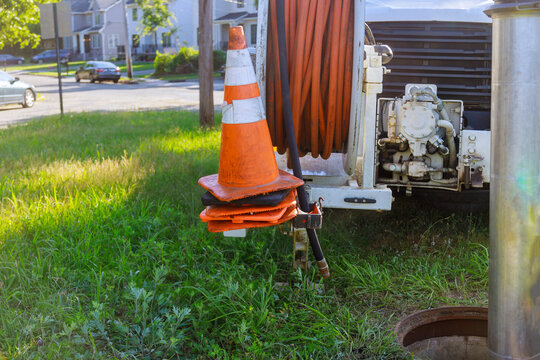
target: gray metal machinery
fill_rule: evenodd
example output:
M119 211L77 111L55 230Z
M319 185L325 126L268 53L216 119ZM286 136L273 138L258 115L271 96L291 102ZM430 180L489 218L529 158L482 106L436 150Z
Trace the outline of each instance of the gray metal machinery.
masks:
M351 106L348 143L344 152L332 153L328 159L314 158L309 154L301 158L302 173L311 202L322 201L322 207L365 210L391 210L393 198L391 188L403 188L410 194L413 188L430 188L456 192L471 188L483 188L490 180L490 132L463 127L464 106L461 100L443 100L437 95L437 84L408 84L403 87L404 96L400 98L380 98L384 85L384 76L391 72L384 66L392 60L392 49L383 45L364 45L365 29L365 0L354 0L354 40ZM266 76L266 58L268 22L268 0L260 0L258 11L258 22L256 71L262 98L265 102ZM307 243L302 229L293 229L294 239L294 267L306 267ZM292 172L287 165L287 156L275 153L279 169Z
M491 167L489 297L488 341L491 359L540 359L540 52L540 1L499 0L485 12L493 19L492 106L491 122L492 130L492 163Z
M403 90L404 96L400 98L378 98L383 91L385 74L390 72L384 65L392 60L392 50L383 45L364 45L365 1L355 0L354 42L351 114L347 149L341 153L332 153L328 159L314 158L309 154L300 159L311 203L323 199L322 207L370 210L390 210L392 205L392 188L405 188L408 194L415 188L431 188L457 192L471 188L483 188L490 180L490 131L463 128L463 101L442 99L437 95L437 84L407 84ZM265 85L268 0L259 1L257 57L257 76L263 100ZM275 154L279 168L288 171L286 155Z

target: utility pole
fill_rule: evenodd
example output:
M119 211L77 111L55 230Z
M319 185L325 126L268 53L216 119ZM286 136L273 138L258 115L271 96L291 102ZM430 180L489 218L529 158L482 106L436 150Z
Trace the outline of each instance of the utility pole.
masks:
M122 4L124 16L124 36L125 52L127 72L128 78L133 79L132 65L131 48L129 36L128 25L128 15L127 11L126 2L125 0L122 0Z
M212 11L213 0L199 0L199 92L200 114L200 126L208 127L214 125L214 113L213 90L213 41L212 37L213 19L213 9Z
M59 96L61 116L62 117L64 116L63 101L62 83L61 70L59 51L59 37L58 24L57 3L53 3L53 14L54 28L56 48L56 56L57 68L58 78Z

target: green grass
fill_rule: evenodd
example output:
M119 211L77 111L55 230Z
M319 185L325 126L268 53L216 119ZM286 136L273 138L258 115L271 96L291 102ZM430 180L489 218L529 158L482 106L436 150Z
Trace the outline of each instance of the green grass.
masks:
M57 76L56 63L45 63L43 64L26 64L13 66L9 66L7 69L11 71L26 71L35 75L48 76ZM61 66L63 76L74 76L77 69L86 63L86 61L78 61L74 62L69 62L69 71L66 75L66 70L65 66ZM132 68L134 72L139 71L150 70L154 70L154 64L147 62L134 62ZM118 63L120 68L122 72L126 72L126 67L125 63Z
M277 228L249 231L246 239L228 239L209 233L199 219L201 190L197 184L197 178L217 171L220 136L219 129L199 130L195 113L166 111L123 113L86 113L41 119L23 126L0 131L0 264L0 351L10 359L356 359L404 359L410 357L395 344L392 329L400 318L420 308L452 304L487 305L487 214L472 215L441 212L409 199L397 199L392 213L326 210L320 239L333 275L321 289L308 284L319 281L313 268L306 274L290 272L292 240Z
M132 70L135 71L154 70L154 63L152 62L134 62L132 65ZM122 72L127 72L126 65L124 64L119 65L119 66Z
M173 80L187 80L198 79L199 75L198 72L194 72L196 73L182 74L170 74L154 75L156 74L144 75L140 77L146 78L150 77L155 78L162 80L168 81ZM219 72L214 72L214 77L219 77L221 76Z
M36 64L28 63L20 65L9 66L8 69L12 71L27 71L31 72L46 71L56 71L57 64L55 62L51 63ZM69 65L70 69L75 69L85 64L85 61L77 61L75 62L70 62ZM65 71L65 66L61 66L62 71Z
M48 63L46 64L28 64L12 66L7 67L9 71L27 71L34 75L57 77L56 63ZM173 80L187 80L198 79L198 72L187 74L166 74L162 75L146 74L134 74L134 78L138 78L142 79L147 78L155 78L166 81ZM69 67L68 73L63 65L61 68L63 77L73 77L77 69L86 63L85 61L80 61L76 62L70 62ZM150 62L135 62L133 65L133 71L135 72L139 71L154 70L154 64ZM122 73L127 71L125 63L118 63ZM219 77L221 76L219 72L214 72L214 77Z

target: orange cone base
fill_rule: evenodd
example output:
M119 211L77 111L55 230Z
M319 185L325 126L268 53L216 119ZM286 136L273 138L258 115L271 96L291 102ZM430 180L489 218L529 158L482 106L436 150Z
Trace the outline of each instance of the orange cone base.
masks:
M296 216L297 212L296 207L289 207L286 211L282 218L277 221L278 222L273 223L265 221L252 221L240 223L234 223L230 221L221 221L213 220L208 222L208 230L215 233L218 232L222 232L232 230L244 229L251 228L256 228L272 226L280 224L290 220Z
M274 210L280 209L284 209L292 206L296 206L296 191L292 190L277 206L265 206L247 205L239 206L217 205L211 205L206 208L206 216L217 218L218 217L238 215L259 213L262 212L268 212Z
M221 185L218 181L218 173L200 178L198 182L200 185L221 201L230 201L280 190L291 188L296 188L303 185L303 181L284 171L279 170L279 176L273 181L269 183L247 187L234 187Z
M230 221L234 223L239 223L255 221L264 221L272 223L275 223L282 218L288 208L282 208L261 212L247 212L243 214L229 215L217 216L217 217L208 215L208 209L203 210L200 215L200 217L203 222L216 221L226 220Z

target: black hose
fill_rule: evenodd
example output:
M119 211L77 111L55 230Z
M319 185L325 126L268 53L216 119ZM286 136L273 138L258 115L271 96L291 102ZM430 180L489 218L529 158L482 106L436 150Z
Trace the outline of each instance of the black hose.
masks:
M292 164L293 172L296 177L303 180L301 167L298 152L292 114L289 84L289 78L287 65L286 42L284 16L284 4L283 0L277 0L276 5L276 10L278 33L279 63L281 82L281 90L283 101L283 112L285 129L288 143L289 154ZM310 244L316 260L320 273L324 278L328 278L330 275L328 267L318 240L317 234L314 229L306 229ZM297 189L300 205L300 209L305 212L311 212L307 193L303 185Z

